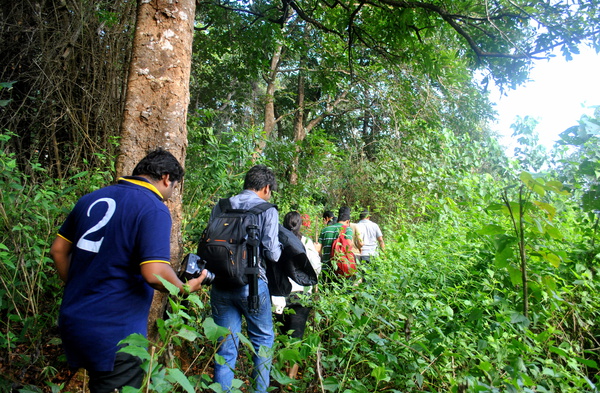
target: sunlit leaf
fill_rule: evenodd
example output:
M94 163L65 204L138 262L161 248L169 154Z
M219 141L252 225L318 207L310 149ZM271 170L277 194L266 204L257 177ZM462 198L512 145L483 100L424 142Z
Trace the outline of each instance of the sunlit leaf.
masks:
M558 256L552 253L544 253L543 255L544 259L550 263L550 264L556 268L557 268L560 266L561 260Z
M556 213L556 208L550 204L538 201L533 201L533 205L534 204L539 208L543 210L548 213L548 219L553 220Z

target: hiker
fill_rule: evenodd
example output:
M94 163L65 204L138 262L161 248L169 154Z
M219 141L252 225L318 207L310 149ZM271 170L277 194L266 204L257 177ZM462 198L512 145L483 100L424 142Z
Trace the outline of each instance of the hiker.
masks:
M362 237L363 243L359 259L361 261L370 262L372 256L377 255L377 245L379 245L382 251L385 251L385 246L381 229L377 224L370 220L370 214L369 210L363 210L360 215L360 220L357 224Z
M289 280L292 286L291 293L285 300L285 307L276 309L275 316L276 320L282 324L280 330L282 334L290 334L290 337L300 340L303 338L304 333L311 308L303 304L302 296L311 294L313 290L313 286L302 286L290 278ZM293 211L286 214L283 223L283 227L290 230L303 244L309 261L317 276L321 273L321 260L316 249L311 239L302 235L300 231L302 224L302 217L298 212ZM296 378L299 368L299 363L294 363L288 370L288 376L293 379Z
M353 232L349 225L350 223L350 208L346 207L340 207L338 214L338 220L336 224L329 225L322 229L319 238L319 243L321 248L320 252L322 263L322 270L325 280L330 281L334 279L335 275L336 267L333 266L330 255L333 242L339 235L343 227L346 227L345 238L352 241L353 236Z
M61 227L51 247L50 253L60 277L66 283L59 315L59 329L69 366L73 368L85 368L89 375L89 388L92 393L114 392L125 386L141 387L144 376L140 358L119 351L119 341L134 333L146 336L149 311L155 289L167 292L157 276L183 289L183 285L170 265L170 239L172 222L169 210L163 202L169 199L184 175L183 169L172 153L159 149L150 153L138 163L132 175L120 178L117 184L108 186L83 196L77 203ZM204 269L200 277L188 281L190 291L198 291L207 273Z
M335 217L332 211L328 210L327 210L323 213L322 218L323 216L323 222L325 226L331 225L335 223L336 223Z
M241 333L242 317L246 319L248 336L256 352L253 356L254 369L251 375L255 385L254 392L265 393L269 385L272 355L263 356L265 348L270 353L274 340L274 334L270 295L267 284L266 265L278 261L282 252L278 237L278 210L274 206L257 215L257 223L259 236L259 269L257 282L258 288L258 309L249 311L248 297L250 284L237 287L219 284L218 273L211 289L210 295L213 318L215 323L230 330L231 334L221 338L217 353L225 359L224 365L215 360L214 381L220 384L224 391L231 391L232 383L240 343L236 333ZM278 188L273 171L263 165L256 165L247 172L244 183L244 190L239 194L228 199L233 209L250 209L270 200L273 192ZM221 214L221 207L218 203L212 210L209 224Z

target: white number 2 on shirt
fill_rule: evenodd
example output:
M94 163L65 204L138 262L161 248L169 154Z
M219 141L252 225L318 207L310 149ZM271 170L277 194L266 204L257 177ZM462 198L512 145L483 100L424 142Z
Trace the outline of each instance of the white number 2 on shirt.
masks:
M116 207L116 203L113 199L109 198L100 198L93 203L88 209L87 214L89 218L92 209L97 203L103 202L107 204L107 209L103 217L99 222L84 233L77 243L77 247L83 250L95 253L99 251L101 245L104 239L103 236L100 240L94 241L86 239L86 236L97 231L105 226L109 222L113 215L115 211Z

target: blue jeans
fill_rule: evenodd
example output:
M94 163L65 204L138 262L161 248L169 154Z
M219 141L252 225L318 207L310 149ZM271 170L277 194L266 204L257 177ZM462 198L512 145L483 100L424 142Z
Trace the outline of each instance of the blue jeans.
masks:
M272 360L271 350L274 340L274 335L270 296L267 284L259 278L258 283L259 307L258 313L249 313L247 299L249 292L249 285L240 288L228 289L218 288L213 285L211 289L211 306L214 321L217 325L228 328L232 334L220 339L221 344L217 352L225 359L225 364L221 365L215 362L214 382L220 383L224 391L229 391L231 387L238 353L239 341L237 334L241 332L242 316L246 319L248 337L256 352L253 356L254 367L252 377L255 382L255 393L265 393L269 385ZM269 356L259 356L260 347L268 349Z

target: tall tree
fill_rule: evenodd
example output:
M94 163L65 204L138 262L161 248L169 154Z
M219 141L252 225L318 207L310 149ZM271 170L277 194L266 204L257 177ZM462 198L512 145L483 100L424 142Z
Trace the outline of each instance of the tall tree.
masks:
M195 0L182 0L175 2L168 0L139 1L132 58L127 86L127 93L121 131L121 143L117 166L117 175L129 174L133 171L134 165L150 150L160 147L167 149L184 164L187 145L187 132L186 123L189 100L189 87L195 7ZM168 202L173 220L171 240L172 260L177 268L182 255L181 224L181 185ZM151 310L150 327L154 327L154 320L162 315L165 298L161 293L155 297Z

